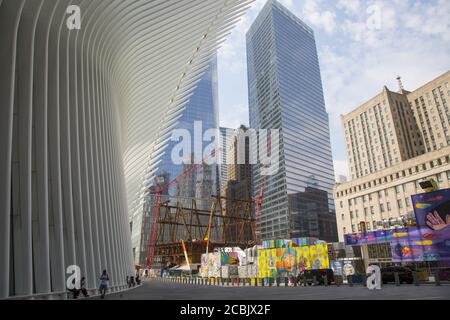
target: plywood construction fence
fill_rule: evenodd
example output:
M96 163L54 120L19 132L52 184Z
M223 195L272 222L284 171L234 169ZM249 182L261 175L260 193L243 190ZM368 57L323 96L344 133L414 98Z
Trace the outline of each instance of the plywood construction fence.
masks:
M328 269L329 267L329 260L327 246L328 246L326 242L318 242L317 244L309 246L264 249L258 250L258 278L275 278L277 277L296 276L305 270Z

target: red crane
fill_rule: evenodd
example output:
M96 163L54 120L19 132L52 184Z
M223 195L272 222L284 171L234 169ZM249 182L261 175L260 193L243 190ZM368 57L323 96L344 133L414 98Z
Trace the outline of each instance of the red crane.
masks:
M198 168L205 166L207 161L212 158L215 157L217 149L214 149L208 157L204 158L200 164L195 164L188 168L173 180L164 186L162 188L157 177L154 178L156 189L148 189L147 191L155 196L154 212L153 214L151 234L150 237L147 250L147 267L150 268L153 263L154 257L154 252L158 236L158 222L160 217L161 197L163 193L169 190L173 186L192 173Z
M259 195L252 198L255 205L255 234L256 240L257 245L261 240L261 211L264 198L265 194L265 190L267 185L269 163L264 163L263 167L266 172L264 172L263 180L261 185ZM268 157L269 158L271 157L272 149L272 145L271 138L269 135L267 143Z

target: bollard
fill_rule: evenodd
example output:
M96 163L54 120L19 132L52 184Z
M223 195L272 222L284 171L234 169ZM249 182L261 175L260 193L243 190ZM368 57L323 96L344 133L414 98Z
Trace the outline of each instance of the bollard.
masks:
M400 286L400 280L398 272L394 272L394 277L396 286Z
M254 278L254 281L255 287L258 287L258 278Z
M276 286L279 287L280 285L280 278L278 278L280 277L276 278Z
M435 274L435 282L436 286L440 286L440 278L438 270Z
M418 276L416 271L413 271L413 277L415 286L419 286L419 281Z
M225 283L225 279L223 278L221 278L222 285L223 287Z
M324 284L327 288L328 286L328 277L326 274L324 277Z

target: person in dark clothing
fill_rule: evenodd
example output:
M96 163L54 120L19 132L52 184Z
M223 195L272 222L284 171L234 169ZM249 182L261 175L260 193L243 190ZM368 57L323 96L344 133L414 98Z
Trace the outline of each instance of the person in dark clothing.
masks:
M79 295L80 291L80 290L76 288L75 283L76 285L75 277L72 281L73 287L73 289L68 289L68 291L70 291L72 293L73 299L77 299Z
M86 281L85 277L82 277L80 283L80 290L84 297L89 297L88 290L87 292L86 285Z
M136 277L136 284L139 285L141 284L141 282L139 274L137 274Z

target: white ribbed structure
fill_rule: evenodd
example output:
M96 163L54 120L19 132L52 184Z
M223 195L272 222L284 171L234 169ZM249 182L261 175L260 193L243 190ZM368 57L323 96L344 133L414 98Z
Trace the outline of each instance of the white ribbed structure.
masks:
M157 168L158 159L182 109L212 55L252 0L0 0L0 297L52 295L65 291L65 267L75 264L80 266L88 287L97 288L99 274L104 268L110 272L112 289L117 290L123 287L127 276L133 273L132 257L128 214L139 214L146 182ZM66 12L68 5L78 5L81 9L81 30L69 30L65 24L69 16Z

